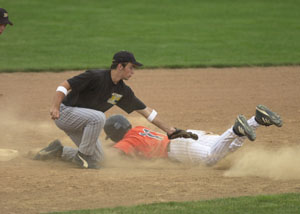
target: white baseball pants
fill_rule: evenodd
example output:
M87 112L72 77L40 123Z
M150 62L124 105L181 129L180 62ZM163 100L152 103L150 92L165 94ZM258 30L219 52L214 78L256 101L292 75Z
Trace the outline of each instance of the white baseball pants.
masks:
M195 164L202 163L206 165L211 166L215 164L229 153L234 151L242 146L246 138L245 136L241 137L238 136L233 132L232 127L220 135L210 135L203 131L193 130L188 130L198 135L198 140L179 138L171 140L170 146L170 150L168 153L168 157L173 160L185 163L190 163ZM254 116L247 121L250 126L255 130L259 125L255 120Z

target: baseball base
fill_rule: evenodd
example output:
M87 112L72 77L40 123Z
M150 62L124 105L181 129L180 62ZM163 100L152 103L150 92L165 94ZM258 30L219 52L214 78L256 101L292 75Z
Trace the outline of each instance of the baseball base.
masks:
M0 149L0 161L7 161L11 160L15 158L19 155L19 152L17 150L9 149Z

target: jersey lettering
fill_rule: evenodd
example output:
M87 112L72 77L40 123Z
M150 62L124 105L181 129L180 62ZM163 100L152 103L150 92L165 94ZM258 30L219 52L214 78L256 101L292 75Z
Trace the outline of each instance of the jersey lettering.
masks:
M160 140L164 139L160 136L155 135L149 132L151 132L151 131L147 129L144 128L143 131L145 132L139 132L139 135L144 136L148 136L148 137Z
M122 98L123 95L115 93L112 93L111 99L110 97L107 101L107 102L111 104L116 105L118 101Z

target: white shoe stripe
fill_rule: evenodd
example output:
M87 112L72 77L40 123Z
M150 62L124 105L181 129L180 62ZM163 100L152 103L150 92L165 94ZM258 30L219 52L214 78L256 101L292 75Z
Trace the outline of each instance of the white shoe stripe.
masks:
M86 160L84 160L78 153L78 156L83 163L83 167L86 168L88 168L88 164Z
M43 150L37 153L40 154L38 155L45 156L51 153L53 151L47 151Z
M242 127L238 126L238 130L240 134L245 135L244 129Z
M266 118L262 117L263 122L267 124L271 124L270 120L269 120Z
M267 116L269 116L269 114L265 111L261 109L257 108L258 111L263 114Z

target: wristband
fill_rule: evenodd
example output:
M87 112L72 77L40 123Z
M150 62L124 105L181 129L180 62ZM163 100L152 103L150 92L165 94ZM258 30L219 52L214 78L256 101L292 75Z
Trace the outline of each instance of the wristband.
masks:
M157 112L153 109L151 113L148 117L147 120L151 122L154 120L157 115Z
M61 86L60 86L55 90L61 92L64 94L65 94L66 97L68 92L67 89L65 87Z

